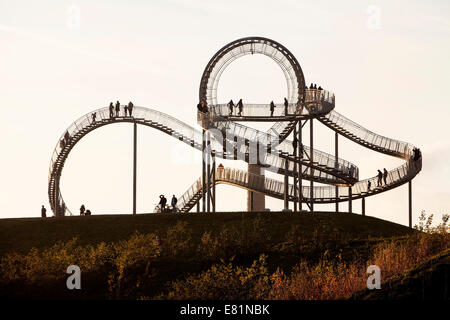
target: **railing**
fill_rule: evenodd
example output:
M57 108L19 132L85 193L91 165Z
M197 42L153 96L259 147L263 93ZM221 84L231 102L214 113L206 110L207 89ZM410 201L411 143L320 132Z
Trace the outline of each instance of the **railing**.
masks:
M342 129L347 131L351 134L359 138L368 144L372 145L372 148L383 149L390 154L401 158L406 160L410 158L412 154L414 146L411 144L386 137L375 133L371 131L366 129L360 125L352 121L344 116L333 110L324 117Z

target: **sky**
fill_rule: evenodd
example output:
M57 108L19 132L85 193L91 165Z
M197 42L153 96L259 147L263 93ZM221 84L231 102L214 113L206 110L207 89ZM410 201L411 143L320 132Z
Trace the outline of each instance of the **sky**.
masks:
M72 122L84 114L117 100L162 111L198 128L196 110L200 78L209 59L224 45L236 39L249 36L267 37L283 44L295 55L301 66L307 83L315 82L336 95L336 111L377 133L414 144L423 151L423 169L413 181L413 225L422 209L438 217L450 212L450 133L449 129L450 73L450 3L446 1L215 1L208 0L172 1L49 1L0 0L0 109L0 145L1 151L0 218L40 216L41 204L49 208L47 189L50 158L58 139ZM118 124L98 129L84 137L72 150L62 173L61 190L68 206L75 214L82 203L95 214L128 214L132 212L132 164L133 128L131 124ZM152 212L161 194L181 196L201 174L200 153L151 128L138 127L138 213ZM267 57L254 55L237 59L226 69L219 84L218 94L219 102L242 98L255 103L281 102L286 92L286 84L281 69ZM405 186L366 199L366 214L406 225L408 221L408 190ZM391 169L402 164L401 160L379 154L340 138L340 157L358 165L361 179L374 176L378 168ZM221 184L217 189L217 210L242 210L246 208L246 191ZM334 133L317 122L314 140L317 149L333 154ZM266 198L266 206L272 210L282 210L282 200ZM245 169L246 163L223 161L224 165ZM361 212L361 201L353 201L353 212ZM333 205L318 205L317 210L333 210ZM256 128L265 129L268 125L254 124ZM340 204L343 211L347 210L347 204Z

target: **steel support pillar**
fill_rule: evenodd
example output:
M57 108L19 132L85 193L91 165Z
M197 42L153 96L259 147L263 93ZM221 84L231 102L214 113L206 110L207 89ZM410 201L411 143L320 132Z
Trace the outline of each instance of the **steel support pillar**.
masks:
M206 135L205 130L203 130L202 139L202 192L202 212L204 213L206 210L206 201L205 197L206 183L206 161L205 156L206 150Z
M297 173L297 162L294 162L293 177L293 199L294 197L293 204L293 208L294 212L297 212L298 197L297 196L298 192L297 191L298 187L297 178L298 180ZM297 124L295 124L294 127L293 132L294 140L297 140L297 144L294 145L293 156L294 154L294 159L297 159L298 142L297 135Z
M412 225L412 183L411 179L408 183L408 200L409 218L409 226L411 229Z
M335 169L338 169L338 161L339 153L338 138L338 134L339 133L335 132ZM339 201L338 203L339 197L339 187L337 186L335 186L335 194L336 198L335 207L335 212L338 213L339 211Z
M302 193L302 172L303 168L301 163L299 163L298 174L298 195L299 211L302 211L303 191ZM299 158L302 159L303 157L304 149L303 151L302 136L302 122L303 121L299 120L298 125L298 140Z
M310 166L311 177L313 176L314 172L313 168L312 170L313 162L314 145L313 142L313 118L312 118L308 121L310 121L310 160L311 168ZM314 194L313 192L314 188L314 184L311 178L310 185L310 209L312 213L314 210Z
M212 212L215 213L216 211L216 160L215 151L213 151L212 154L212 200Z
M361 201L362 199L362 216L365 216L365 197L362 197Z
M349 208L348 208L349 213L352 213L352 187L350 186L348 187L349 199L349 205L348 203Z
M207 141L206 150L206 154L207 160L206 158L207 176L207 187L206 191L207 205L207 212L210 213L211 211L211 151L210 138L210 134L211 133L207 132L206 137Z
M288 192L289 181L289 177L288 173L289 165L288 167L289 162L287 158L285 158L284 167L285 171L284 182L284 209L287 210L289 209Z
M133 153L133 214L136 214L136 203L137 183L137 123L134 123L134 134Z

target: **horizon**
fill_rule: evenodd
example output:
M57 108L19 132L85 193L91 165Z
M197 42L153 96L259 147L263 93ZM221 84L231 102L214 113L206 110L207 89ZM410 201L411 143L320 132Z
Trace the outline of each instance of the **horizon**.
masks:
M248 36L261 36L275 40L288 48L301 64L307 84L316 83L336 95L336 111L375 133L413 144L421 149L424 160L422 170L413 181L413 226L422 210L435 214L437 220L448 211L450 192L450 170L446 160L450 155L450 141L446 121L450 114L445 102L450 96L446 86L450 79L450 43L441 41L450 35L450 4L440 1L420 3L377 1L352 2L345 7L334 3L323 8L317 3L299 4L289 1L261 6L231 1L227 5L202 1L189 3L176 1L151 3L137 2L132 7L124 1L105 6L105 2L70 1L33 3L3 0L0 4L0 37L5 44L0 65L6 76L0 80L5 105L1 123L2 137L0 148L8 151L1 161L4 169L0 218L39 217L41 205L47 207L47 216L51 215L47 192L49 160L56 144L68 125L83 115L117 100L151 108L168 114L198 129L196 110L200 77L210 58L228 42ZM82 139L72 151L65 165L61 185L65 199L74 215L83 202L94 214L132 214L132 125L117 124L99 129ZM201 175L201 153L157 131L139 126L138 131L138 213L152 212L159 194L180 195ZM223 74L218 91L219 103L238 98L255 103L280 102L287 89L283 75L276 64L262 56L245 56L232 63ZM366 215L406 225L408 220L407 184L398 188L366 199ZM360 180L374 176L377 169L393 169L404 161L365 149L341 137L339 157L358 165L360 172ZM246 206L246 191L219 184L217 188L217 211L243 211ZM333 154L334 132L322 125L315 125L315 149ZM283 207L283 201L266 197L266 207L279 212ZM236 168L246 168L246 163L219 159L217 163ZM231 25L212 24L234 13ZM334 210L334 204L314 206L317 211ZM361 213L360 200L354 200L353 213ZM307 12L320 12L321 19L315 20ZM262 129L268 126L251 123L251 127ZM344 201L340 206L342 212L348 209ZM266 24L266 18L273 18L274 24ZM278 12L274 18L268 12Z

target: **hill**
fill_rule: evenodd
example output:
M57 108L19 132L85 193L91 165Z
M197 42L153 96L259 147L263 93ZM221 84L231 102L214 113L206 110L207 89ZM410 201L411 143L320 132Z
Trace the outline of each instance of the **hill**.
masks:
M339 234L343 237L355 239L376 238L383 238L410 234L413 230L405 226L376 218L346 213L317 212L313 213L291 213L271 212L259 213L237 212L228 213L201 214L197 213L181 214L153 214L77 216L53 218L22 218L0 219L0 256L12 251L20 253L25 253L33 247L40 248L49 247L59 240L64 241L77 237L80 244L95 244L103 241L108 242L126 239L136 231L146 233L164 234L168 228L174 226L177 221L186 221L193 232L192 238L197 239L206 231L217 233L225 227L242 227L243 223L252 223L257 217L261 218L261 227L267 234L266 241L277 243L285 241L285 236L292 230L293 226L298 226L297 231L307 237L311 237L319 231Z

